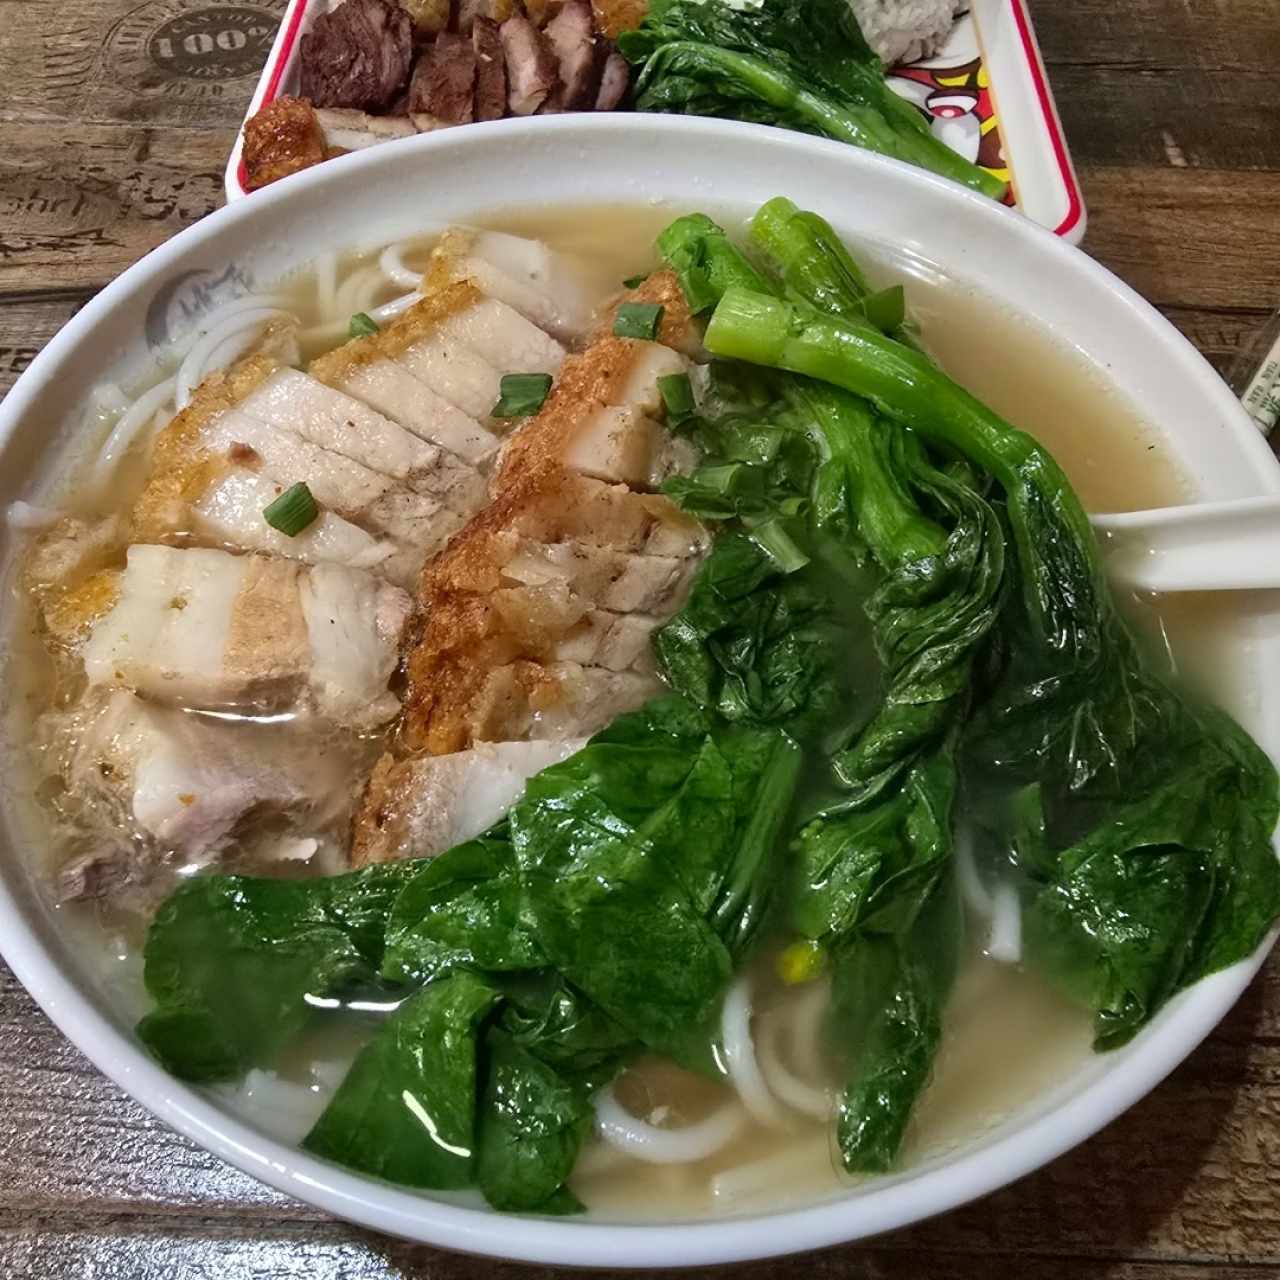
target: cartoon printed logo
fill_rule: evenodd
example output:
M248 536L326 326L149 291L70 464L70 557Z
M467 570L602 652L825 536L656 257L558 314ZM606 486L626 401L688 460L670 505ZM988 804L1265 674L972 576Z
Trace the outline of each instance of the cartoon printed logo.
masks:
M932 57L892 68L888 81L895 91L918 107L929 120L933 134L954 151L1008 183L1010 176L987 70L984 66L972 17L967 14L961 17L943 49Z

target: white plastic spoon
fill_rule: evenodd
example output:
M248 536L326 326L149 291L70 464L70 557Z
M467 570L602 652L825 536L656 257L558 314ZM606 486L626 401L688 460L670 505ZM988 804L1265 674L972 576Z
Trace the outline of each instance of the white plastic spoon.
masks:
M1156 592L1280 588L1280 497L1264 497L1092 516L1091 523L1101 537L1108 572L1115 580L1138 590Z

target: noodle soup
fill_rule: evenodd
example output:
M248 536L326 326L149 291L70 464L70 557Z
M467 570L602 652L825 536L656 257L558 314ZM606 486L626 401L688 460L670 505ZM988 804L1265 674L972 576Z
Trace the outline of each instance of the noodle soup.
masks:
M44 508L11 512L35 540L10 626L11 734L26 737L30 840L63 922L124 1019L147 1014L140 952L161 902L199 879L237 873L292 885L474 846L500 860L507 813L529 779L569 767L584 739L666 693L670 664L653 661L650 640L686 606L715 536L653 506L675 477L699 474L670 378L705 395L701 324L667 336L676 305L652 301L664 264L644 251L670 219L650 208L564 209L330 258L207 317L152 388L101 388L94 441ZM721 995L706 1053L658 1052L642 1038L600 1055L583 1075L591 1118L566 1121L580 1144L563 1168L567 1195L606 1218L665 1219L768 1208L825 1198L858 1180L834 1124L850 1065L827 1029L835 951L797 971L797 933L778 907L765 915ZM974 860L964 786L955 807L953 867L967 938L940 1014L938 1041L896 1159L907 1167L972 1142L1072 1076L1090 1050L1097 1025L1027 961L1022 933L1026 892ZM952 378L1051 450L1090 511L1168 505L1190 488L1145 423L1079 356L918 260L868 246L869 290L903 280L921 345ZM383 966L306 994L307 1014L286 1042L187 1075L263 1131L397 1181L411 1179L314 1143L385 1027L421 996L392 980ZM465 588L457 548L547 462L535 435L602 341L664 347L635 400L604 404L615 434L644 422L645 444L579 456L568 470L590 481L499 533L536 542L542 559L504 560L499 591L538 590L537 640L527 597L503 596L482 639L443 659L429 646ZM1123 605L1163 666L1213 669L1222 610L1142 598ZM281 501L301 482L312 504L304 525L245 542L226 513L239 476ZM523 1043L491 1010L503 999L524 1018L525 974L552 968L538 942L527 958L482 964L474 943L431 976L483 970L492 984L478 1019ZM152 618L196 652L205 631L172 616L205 609L211 595L231 602L225 650L185 663L136 645L137 629ZM873 672L850 723L866 724L885 685L859 593L847 578L831 589L848 627L848 664ZM610 521L639 494L649 540L620 551L563 514L576 504L603 513L608 484ZM440 409L440 436L427 438L398 398L409 383ZM554 698L518 664L600 677ZM831 773L813 750L794 794L825 796ZM644 560L659 562L671 581L619 588ZM450 691L470 682L486 693L451 718ZM630 618L644 643L613 659ZM576 541L574 570L544 550ZM562 1211L571 1201L519 1202L500 1207ZM352 633L326 650L319 623ZM598 592L564 625L567 598ZM331 391L366 415L344 423ZM465 771L447 776L434 761L465 757ZM511 418L499 412L516 395L534 396ZM126 604L135 620L100 638ZM208 552L195 577L178 557ZM580 645L608 625L589 662ZM376 459L357 456L374 438L387 444ZM316 673L321 659L361 670ZM235 380L265 359L247 392ZM147 1040L168 1065L173 1046ZM281 380L307 368L308 386ZM305 552L274 535L309 539ZM743 523L760 546L760 519Z

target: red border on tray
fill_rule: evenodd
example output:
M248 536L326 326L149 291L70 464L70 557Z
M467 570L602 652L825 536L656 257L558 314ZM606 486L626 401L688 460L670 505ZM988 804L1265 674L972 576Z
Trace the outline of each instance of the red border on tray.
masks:
M278 49L263 96L257 105L259 110L274 100L305 14L308 0L295 0L287 20L288 25ZM237 180L243 193L248 194L246 186L247 170L242 154L237 169ZM241 134L244 126L242 121Z
M1053 231L1060 236L1068 235L1079 222L1083 207L1081 192L1070 160L1057 111L1047 81L1037 42L1033 34L1024 0L1008 0L1032 77L1033 84L1068 198L1068 215ZM309 0L294 0L287 20L288 25L279 47L262 97L258 104L259 110L274 100L298 34ZM242 155L237 168L237 180L242 192L246 194L247 169Z
M1031 73L1034 87L1049 134L1052 147L1068 197L1068 210L1066 218L1053 230L1059 237L1069 234L1080 220L1083 204L1081 193L1067 150L1056 108L1046 77L1037 42L1032 31L1024 0L1008 0Z

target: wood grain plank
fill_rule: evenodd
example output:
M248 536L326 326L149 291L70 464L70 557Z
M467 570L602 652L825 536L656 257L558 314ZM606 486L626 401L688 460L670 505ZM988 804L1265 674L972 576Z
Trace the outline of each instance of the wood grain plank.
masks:
M231 136L229 131L178 130L98 125L11 124L5 128L6 145L0 157L0 293L19 292L26 294L54 288L90 289L101 286L157 245L217 206L222 195L222 171Z
M1280 253L1273 252L1280 204L1280 172L1222 174L1191 169L1158 169L1119 166L1083 168L1081 176L1090 215L1085 248L1157 306L1269 310L1280 306Z
M0 296L0 399L4 396L42 348L91 295L88 291L72 290L62 293Z

